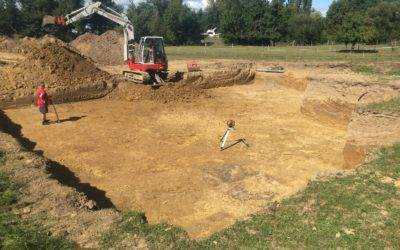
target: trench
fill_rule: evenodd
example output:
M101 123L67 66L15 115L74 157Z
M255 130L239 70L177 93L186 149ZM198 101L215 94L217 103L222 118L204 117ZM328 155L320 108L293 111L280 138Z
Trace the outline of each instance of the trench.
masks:
M26 148L48 157L50 174L63 184L74 187L96 201L100 207L115 207L120 210L140 210L145 212L150 223L166 222L182 227L194 238L203 238L265 208L272 203L294 194L305 187L309 181L317 175L341 170L344 164L343 151L346 141L346 129L340 126L326 126L304 115L300 111L304 96L303 92L280 85L275 78L258 77L253 85L227 87L209 90L214 98L193 100L187 103L172 103L162 104L150 101L129 102L103 99L57 105L58 111L63 123L41 126L39 113L32 107L5 110L5 114L10 120L9 130ZM237 126L228 143L234 144L238 139L246 139L250 147L239 142L223 152L218 147L220 138L226 127L226 119L235 119Z

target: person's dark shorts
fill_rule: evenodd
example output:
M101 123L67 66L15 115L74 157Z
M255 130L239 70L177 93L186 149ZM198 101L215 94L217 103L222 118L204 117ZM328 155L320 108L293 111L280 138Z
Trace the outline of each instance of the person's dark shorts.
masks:
M48 107L45 105L41 106L39 108L40 113L44 114L48 113Z

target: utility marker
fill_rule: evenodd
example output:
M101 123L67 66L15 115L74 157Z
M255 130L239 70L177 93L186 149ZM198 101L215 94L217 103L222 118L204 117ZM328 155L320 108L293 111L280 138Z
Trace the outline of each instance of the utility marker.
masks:
M235 125L236 125L234 120L228 120L226 124L227 124L227 128L224 134L220 140L220 150L222 151L237 144L241 142L245 144L248 148L249 147L251 146L247 143L246 139L242 138L237 140L232 144L226 147L225 146L226 143L228 139L230 133L234 130L235 130Z

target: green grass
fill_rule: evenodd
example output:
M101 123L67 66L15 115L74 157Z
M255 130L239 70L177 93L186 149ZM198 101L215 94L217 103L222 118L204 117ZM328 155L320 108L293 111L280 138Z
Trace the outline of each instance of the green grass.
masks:
M400 69L394 69L390 71L389 74L395 76L400 76Z
M395 98L388 101L381 102L368 104L365 108L366 110L377 111L399 112L400 112L400 98Z
M333 177L324 180L311 182L305 190L266 211L253 215L250 219L237 222L232 226L213 235L209 238L198 242L189 239L183 231L174 227L163 224L149 225L141 213L130 213L126 214L122 223L103 237L103 247L114 246L125 237L130 234L135 234L146 240L150 248L155 249L254 249L277 248L341 248L380 249L385 248L400 249L400 189L394 185L396 179L400 181L400 144L389 148L382 149L377 155L376 159L355 171L355 173Z
M365 65L354 65L352 68L353 71L359 73L367 75L373 75L380 74L379 70L374 67Z
M170 46L165 49L169 58L173 60L178 59L190 60L191 59L234 59L257 60L280 61L340 61L352 63L388 61L397 61L400 56L400 50L381 49L378 53L340 53L339 50L344 49L344 46L340 45L332 46L325 45L315 46L278 46L274 47L258 46L236 46L215 45L211 46ZM378 46L368 46L368 49L380 48L384 46L380 45Z
M74 249L74 244L61 238L49 236L49 233L45 230L36 222L28 220L23 220L13 213L12 210L15 207L22 190L23 186L16 182L9 176L0 170L0 248L3 249ZM0 167L4 164L6 155L3 151L0 151Z
M120 242L128 235L136 235L145 240L149 247L153 249L162 249L172 247L176 249L186 249L196 247L196 242L190 239L185 231L179 228L165 224L148 224L144 213L138 212L128 212L123 215L123 219L116 228L103 235L101 243L102 247L105 248L115 247Z
M385 149L380 152L378 158L352 175L337 177L330 180L313 182L301 193L284 201L280 207L265 213L261 213L254 216L249 220L236 223L233 227L216 234L204 243L209 247L214 246L225 248L232 248L236 246L258 248L268 247L301 248L357 248L366 249L387 247L396 249L400 248L400 230L398 226L400 222L400 190L392 183L385 183L381 180L386 176L395 179L400 179L400 144L389 149Z

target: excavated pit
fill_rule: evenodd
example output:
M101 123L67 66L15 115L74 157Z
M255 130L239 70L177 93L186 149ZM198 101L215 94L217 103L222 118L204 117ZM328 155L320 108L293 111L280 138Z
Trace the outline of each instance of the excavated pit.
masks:
M121 81L118 76L125 67L119 66L103 66L107 73L97 67L95 62L80 55L75 49L52 38L37 40L25 39L14 45L7 40L8 51L17 50L20 54L5 52L0 54L3 63L0 67L0 108L4 109L8 123L18 125L18 136L29 142L28 149L39 152L52 161L50 173L63 184L85 193L87 197L96 201L99 208L115 207L121 210L143 210L151 223L166 222L183 227L194 238L203 238L265 208L271 203L293 194L305 187L310 179L318 175L356 166L364 162L371 150L382 145L391 145L400 139L399 115L362 112L357 108L372 102L392 99L399 96L399 83L378 85L350 72L346 65L292 64L283 66L292 69L283 75L259 73L256 78L253 63L222 60L216 61L198 61L202 71L187 74L183 81L154 89ZM32 92L40 80L46 82L55 101L62 104L56 106L62 123L42 127L37 109L32 106ZM230 149L219 151L219 141L226 127L225 122L229 119L235 119L237 127L229 141ZM174 61L170 69L180 71L186 67L186 61ZM65 103L104 97L98 100L72 103ZM250 147L236 141L245 138ZM80 40L84 46L87 39L83 36ZM103 46L117 45L112 41ZM49 116L54 121L54 113Z
M140 210L145 212L150 223L166 222L183 227L194 238L203 238L266 207L271 203L293 194L305 187L309 180L322 173L339 171L344 165L343 152L346 142L346 129L339 126L327 126L300 113L305 93L288 87L282 81L290 82L290 78L259 74L252 85L240 85L207 90L207 96L198 96L187 101L166 102L155 99L140 99L128 101L110 98L57 105L62 123L42 127L37 109L30 107L5 110L6 115L15 123L19 124L23 135L37 145L33 149L43 151L44 156L68 168L82 183L87 183L105 192L105 196L120 210ZM228 142L233 145L237 139L245 138L251 147L239 143L223 151L219 151L219 140L225 129L225 121L231 118L237 122L237 128Z

